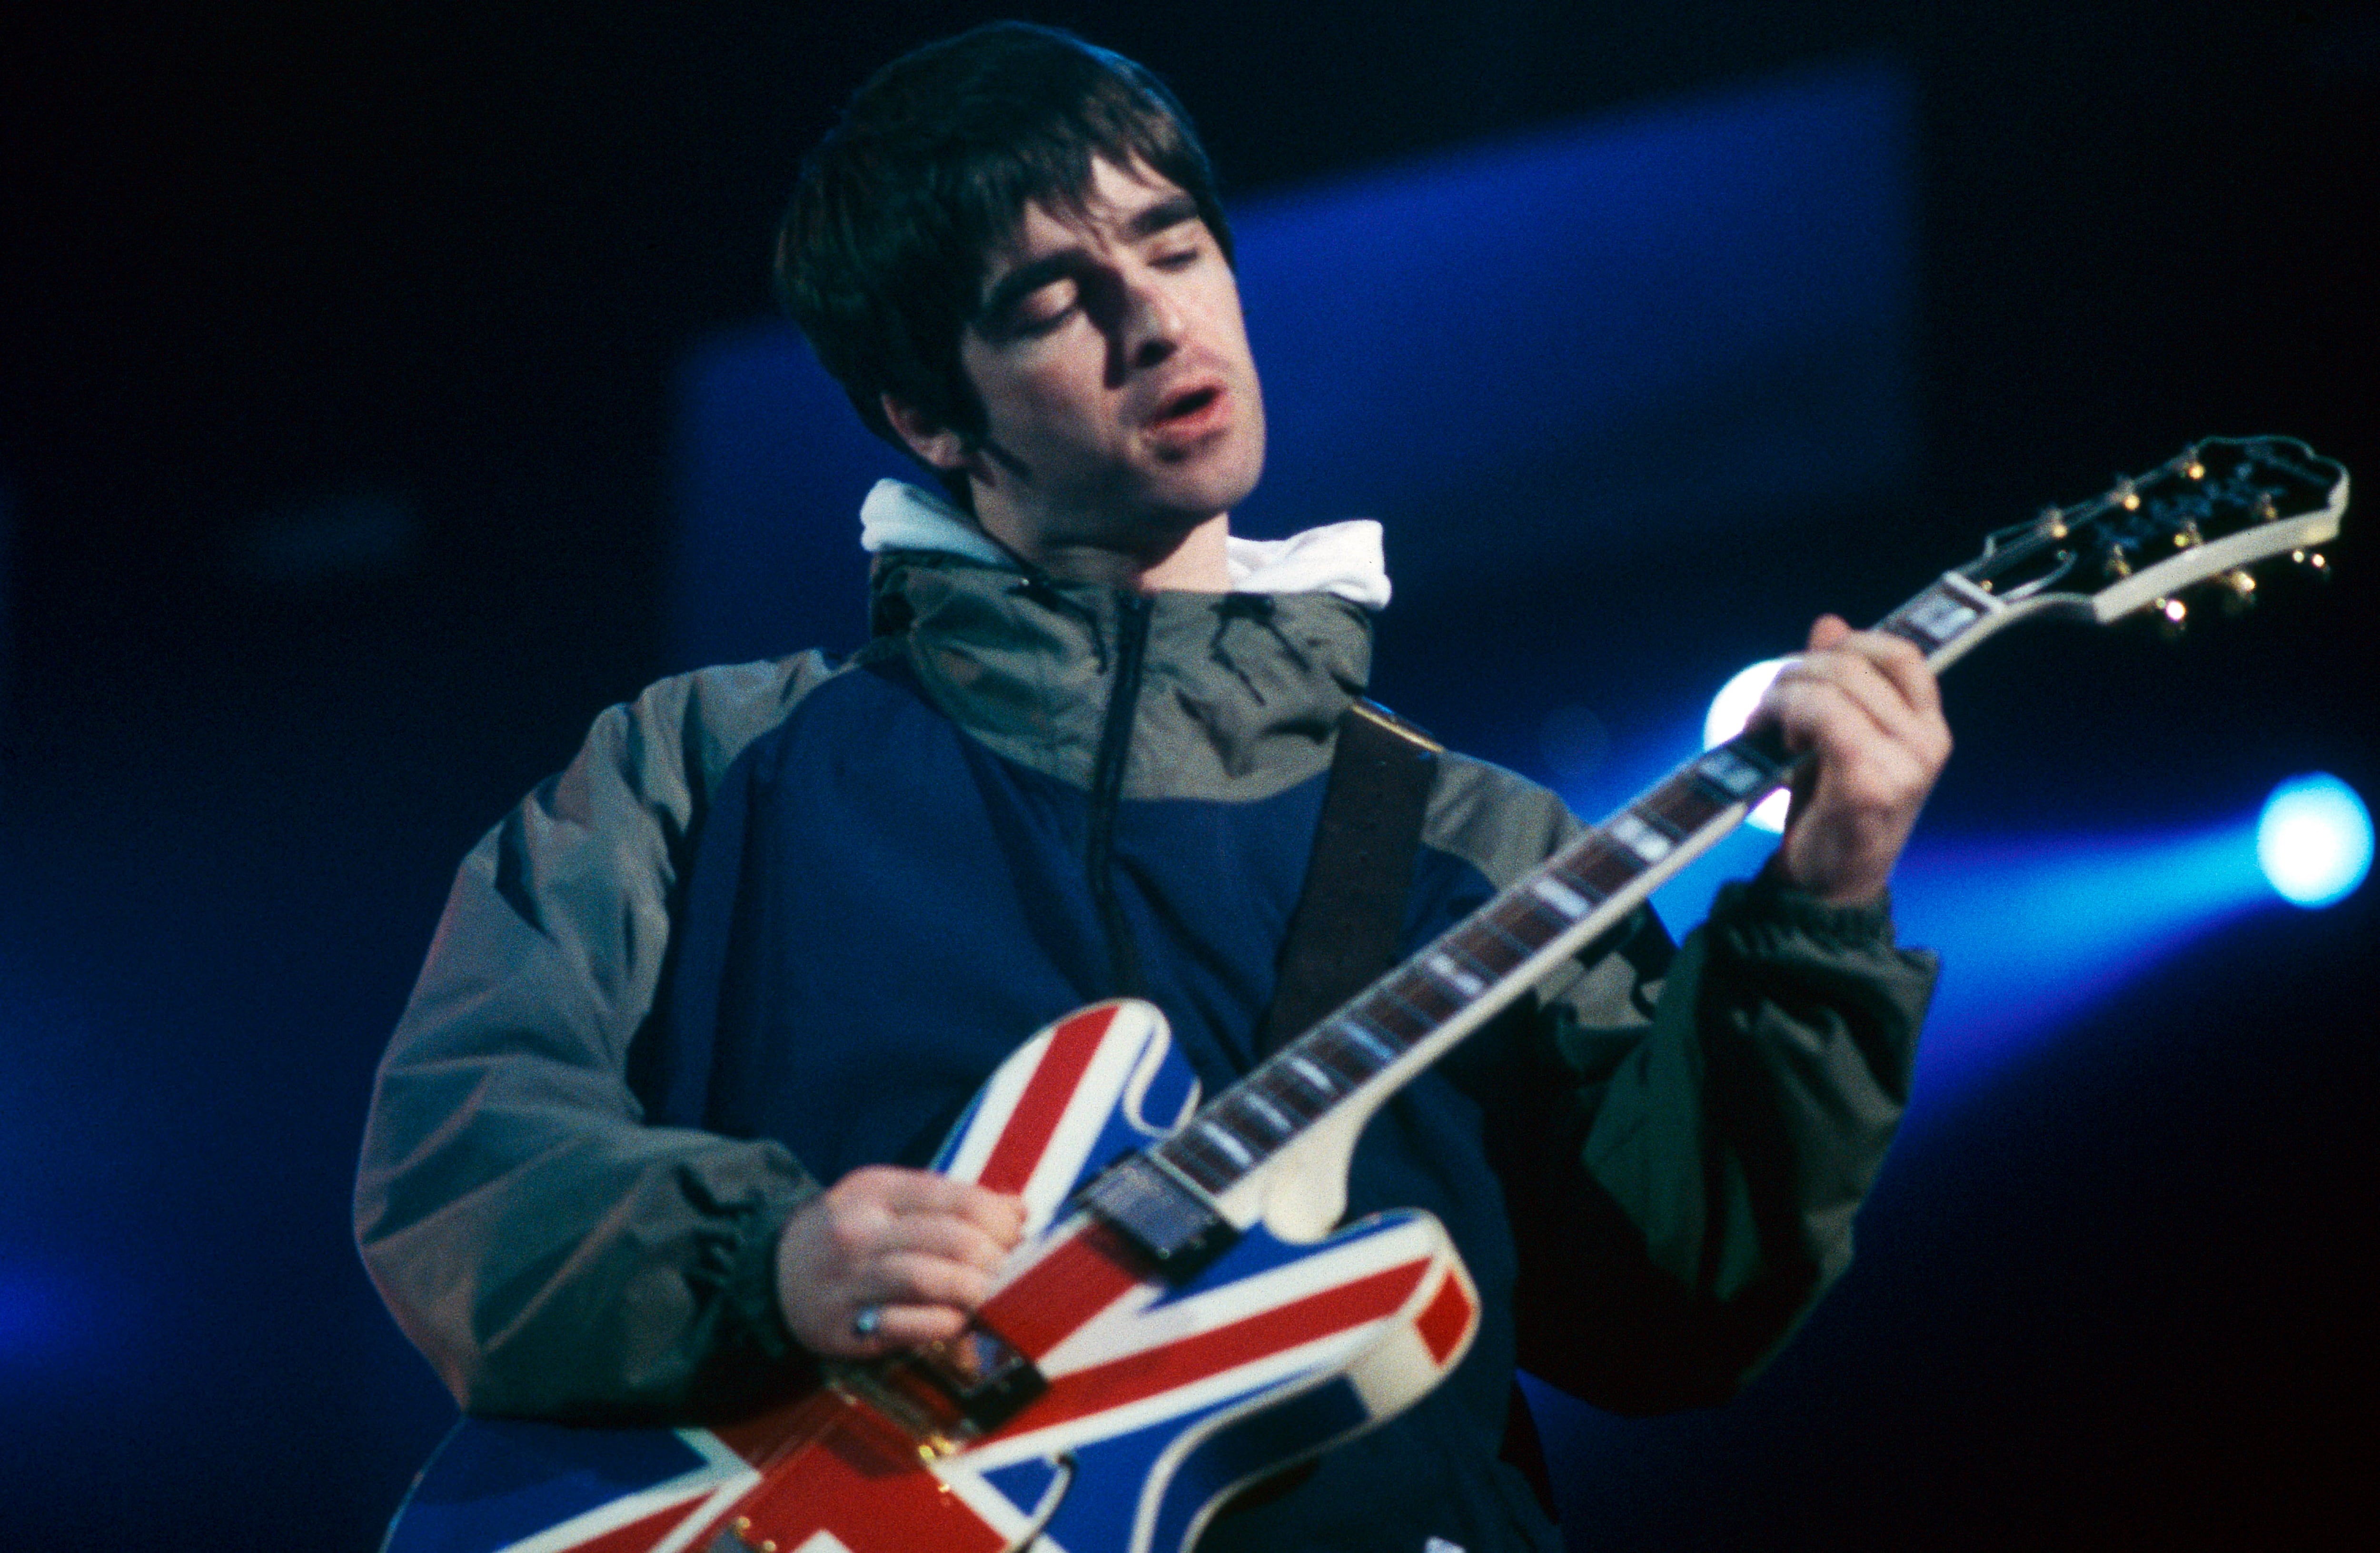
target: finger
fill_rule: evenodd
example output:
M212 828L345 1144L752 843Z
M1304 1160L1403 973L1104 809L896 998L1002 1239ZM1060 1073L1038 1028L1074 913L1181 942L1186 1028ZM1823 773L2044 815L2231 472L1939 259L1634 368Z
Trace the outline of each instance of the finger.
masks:
M1797 751L1815 749L1831 756L1848 753L1854 746L1878 738L1898 743L1914 716L1872 668L1862 671L1822 661L1804 660L1777 676L1764 698L1762 708L1783 731L1787 748ZM1872 676L1874 683L1863 683L1864 676Z
M889 1210L898 1214L947 1214L967 1219L1004 1244L1013 1244L1021 1232L1026 1212L1021 1199L931 1172L888 1167L872 1167L846 1180L866 1176L868 1188Z
M965 1329L967 1314L945 1304L887 1303L878 1304L877 1325L872 1335L864 1339L852 1330L835 1344L835 1352L853 1357L864 1357L953 1339Z
M1947 727L1941 723L1938 694L1932 673L1912 645L1881 633L1857 633L1843 637L1834 649L1804 654L1779 675L1779 682L1823 682L1834 685L1865 710L1871 722L1887 734L1939 763L1934 752L1948 753ZM1812 708L1823 715L1822 702Z
M1840 649L1854 652L1876 667L1895 687L1911 707L1925 716L1938 712L1940 705L1938 681L1917 646L1889 632L1871 631L1848 634L1839 644Z
M1004 1260L1013 1243L996 1238L973 1220L943 1213L921 1213L895 1217L882 1228L881 1252L902 1251L931 1256L990 1271Z
M870 1303L941 1304L969 1313L979 1306L991 1291L991 1277L984 1268L922 1253L895 1250L875 1259L855 1281L860 1297Z
M1910 705L1923 713L1939 710L1938 686L1921 651L1905 638L1886 631L1854 631L1842 617L1830 613L1820 616L1812 625L1806 651L1813 655L1841 649L1854 652L1875 664L1900 691Z
M1815 621L1808 637L1806 651L1819 652L1830 649L1846 637L1852 634L1852 629L1841 616L1831 613L1823 614Z

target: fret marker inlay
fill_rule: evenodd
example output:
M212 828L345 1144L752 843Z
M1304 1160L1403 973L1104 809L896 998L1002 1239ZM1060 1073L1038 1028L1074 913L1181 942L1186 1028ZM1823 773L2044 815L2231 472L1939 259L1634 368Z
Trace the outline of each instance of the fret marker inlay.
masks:
M1430 968L1445 980L1468 996L1476 996L1487 985L1478 977L1463 969L1446 955L1441 953L1430 957L1427 963Z
M1589 909L1589 904L1585 898L1551 878L1541 877L1531 881L1529 887L1532 893L1572 919L1584 916Z
M1672 849L1672 843L1632 811L1624 810L1605 827L1606 832L1629 847L1648 864L1658 862Z

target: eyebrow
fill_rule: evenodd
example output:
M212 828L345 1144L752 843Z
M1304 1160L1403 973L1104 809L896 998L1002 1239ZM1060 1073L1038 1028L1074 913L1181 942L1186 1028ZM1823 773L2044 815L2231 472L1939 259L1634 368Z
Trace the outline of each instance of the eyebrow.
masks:
M979 324L995 324L1014 307L1040 287L1066 275L1075 265L1080 249L1072 246L1005 272L988 290L975 318ZM1134 214L1123 226L1122 236L1129 242L1142 241L1178 225L1203 220L1196 200L1186 193L1173 193L1155 200Z

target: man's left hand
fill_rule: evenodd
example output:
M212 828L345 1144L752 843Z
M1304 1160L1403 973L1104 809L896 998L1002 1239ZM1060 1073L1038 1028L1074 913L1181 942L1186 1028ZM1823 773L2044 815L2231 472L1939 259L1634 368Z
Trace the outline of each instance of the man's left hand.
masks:
M1867 904L1876 901L1952 746L1934 675L1914 645L1885 632L1854 632L1842 618L1827 614L1813 625L1806 652L1778 673L1755 717L1779 725L1789 750L1812 753L1813 763L1795 783L1791 816L1775 861L1787 882L1834 904Z

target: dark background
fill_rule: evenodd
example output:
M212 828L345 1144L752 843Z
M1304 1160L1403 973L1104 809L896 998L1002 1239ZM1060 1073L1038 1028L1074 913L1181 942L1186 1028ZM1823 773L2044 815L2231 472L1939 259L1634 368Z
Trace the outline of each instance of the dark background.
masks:
M365 1548L450 1410L378 1307L348 1245L345 1199L370 1076L460 853L524 788L566 758L590 715L662 668L672 369L705 331L765 312L765 246L795 163L857 79L904 47L999 12L965 6L18 5L0 17L0 1544ZM2286 431L2375 471L2374 226L2380 122L2380 6L2111 4L1378 3L1354 10L1225 2L1192 8L1029 5L1160 69L1198 115L1231 191L1252 193L1815 63L1882 57L1917 83L1923 448L1904 491L1764 554L1704 536L1645 576L1514 581L1488 600L1416 590L1383 648L1378 692L1458 741L1528 769L1543 764L1526 727L1491 721L1444 662L1520 661L1544 703L1627 697L1609 643L1741 638L1747 658L1791 644L1815 606L1879 611L1991 528L2212 433ZM2371 1534L2367 1253L2374 1207L2371 892L2325 914L2270 911L2177 959L1909 1140L1863 1221L1863 1264L1781 1363L1732 1408L1646 1425L1560 1416L1572 1547L2364 1547ZM1949 685L1961 745L1930 824L2152 824L2251 809L2277 776L2320 767L2375 793L2371 567L2350 534L2335 581L2184 638L2052 633L1992 648Z

